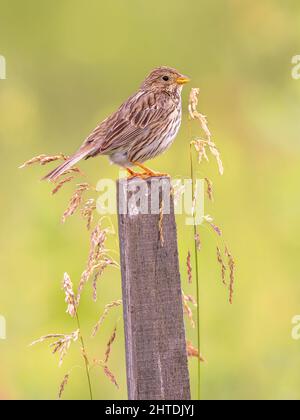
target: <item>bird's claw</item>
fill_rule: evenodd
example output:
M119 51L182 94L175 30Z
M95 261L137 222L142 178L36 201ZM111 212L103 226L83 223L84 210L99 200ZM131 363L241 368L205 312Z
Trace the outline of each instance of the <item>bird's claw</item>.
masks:
M127 178L129 180L139 178L145 180L146 180L153 177L166 177L170 178L170 175L166 173L150 172L146 172L142 173L134 172L132 171Z
M166 173L155 172L148 168L138 162L133 162L134 165L139 167L144 171L140 173L138 172L136 172L129 168L126 168L129 174L128 180L129 179L140 178L146 180L144 179L148 179L152 177L169 177L170 179L170 175Z

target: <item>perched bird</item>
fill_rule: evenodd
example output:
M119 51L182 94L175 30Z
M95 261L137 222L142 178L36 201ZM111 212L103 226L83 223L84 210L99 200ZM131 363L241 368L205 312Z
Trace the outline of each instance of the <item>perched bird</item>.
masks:
M181 93L183 85L188 82L189 78L183 75L176 70L168 67L160 67L153 70L145 80L138 91L124 102L117 111L100 123L84 142L78 151L43 179L54 181L66 171L82 159L86 159L100 155L107 155L112 163L125 167L131 177L145 177L167 175L155 172L143 165L144 162L157 156L169 148L176 136L180 127L182 114L181 103ZM132 170L133 165L141 168L144 172L136 172Z

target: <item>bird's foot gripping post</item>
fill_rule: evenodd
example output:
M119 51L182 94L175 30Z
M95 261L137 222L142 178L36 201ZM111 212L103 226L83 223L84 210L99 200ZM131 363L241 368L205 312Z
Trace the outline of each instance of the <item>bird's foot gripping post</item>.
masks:
M126 348L127 380L129 399L144 400L190 400L190 389L183 315L181 286L179 268L176 227L170 179L154 177L146 180L138 178L118 181L118 203L123 299Z
M170 177L170 175L166 173L162 173L156 172L138 162L133 162L133 166L137 166L143 170L143 172L141 173L133 171L131 168L127 167L126 169L129 175L128 179L138 178L145 179L145 180L152 177L159 177L157 178L166 177Z

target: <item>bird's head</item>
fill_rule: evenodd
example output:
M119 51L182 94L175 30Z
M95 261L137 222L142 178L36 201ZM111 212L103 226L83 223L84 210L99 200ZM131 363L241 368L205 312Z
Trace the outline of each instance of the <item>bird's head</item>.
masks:
M168 67L160 67L153 70L147 77L144 81L141 87L142 90L148 90L165 91L171 93L175 93L181 91L184 84L188 83L190 80L188 77L180 73L176 70L172 68Z

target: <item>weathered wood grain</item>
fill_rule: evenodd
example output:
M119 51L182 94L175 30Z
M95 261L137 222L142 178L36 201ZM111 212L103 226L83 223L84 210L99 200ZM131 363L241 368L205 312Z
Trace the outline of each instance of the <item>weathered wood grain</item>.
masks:
M190 399L190 389L183 315L181 287L179 268L176 227L173 200L167 192L166 188L170 190L170 180L166 178L151 179L146 182L133 180L119 180L118 186L119 233L120 241L122 280L125 333L126 341L126 353L128 396L130 400L163 400ZM140 208L134 205L134 191L142 191L141 197L148 197L148 206L158 214L140 214L146 212L147 201ZM163 200L164 209L168 212L168 200L170 204L170 214L164 214L162 219L156 201L153 196L155 188L151 191L151 180L159 189L159 208ZM129 206L131 214L124 214ZM159 186L159 182L164 182L164 187ZM127 207L126 199L131 201ZM166 192L162 199L162 190Z

